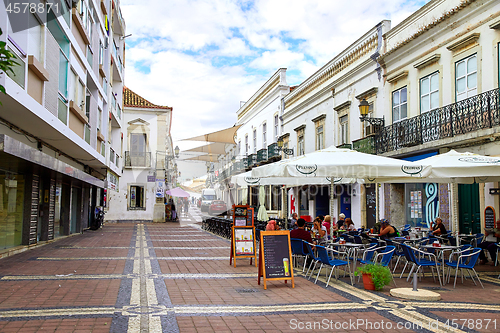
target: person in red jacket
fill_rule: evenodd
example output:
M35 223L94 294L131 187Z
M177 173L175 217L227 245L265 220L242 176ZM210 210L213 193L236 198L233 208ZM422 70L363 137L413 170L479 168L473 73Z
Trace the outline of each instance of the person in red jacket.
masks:
M305 226L306 222L302 217L297 220L297 224L298 228L291 231L290 232L290 238L302 239L303 240L309 243L313 243L310 232L309 232L305 230Z

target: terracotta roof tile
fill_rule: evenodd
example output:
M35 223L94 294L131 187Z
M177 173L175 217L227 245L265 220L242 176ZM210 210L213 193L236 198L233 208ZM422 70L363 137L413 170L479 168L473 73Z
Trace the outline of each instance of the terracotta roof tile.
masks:
M147 100L139 95L128 88L124 86L123 91L123 106L126 107L137 107L141 108L162 109L167 109L172 110L172 108L167 106L160 106L152 103Z

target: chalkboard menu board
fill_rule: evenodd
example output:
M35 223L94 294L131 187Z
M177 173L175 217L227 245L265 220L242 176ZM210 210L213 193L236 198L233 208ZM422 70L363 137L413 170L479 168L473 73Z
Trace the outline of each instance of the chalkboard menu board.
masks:
M253 208L249 208L249 206L245 205L233 205L233 222L234 226L240 227L247 226L254 226L253 222L254 212Z
M252 264L252 257L255 261L255 265L257 266L256 257L256 250L255 229L253 225L253 210L246 205L233 205L233 225L231 235L231 245L230 264L234 261L234 267L236 267L236 257L241 258L250 258L250 264Z
M254 208L248 208L247 211L247 226L253 226L254 216Z
M292 280L292 287L294 287L291 250L290 241L290 232L286 230L284 231L261 231L260 236L259 274L258 281L260 285L260 277L263 277L264 285L264 289L267 289L266 280Z
M487 208L486 206L484 213L485 229L493 229L495 226L495 222L496 218L495 217L495 213L494 208L493 208L489 206Z

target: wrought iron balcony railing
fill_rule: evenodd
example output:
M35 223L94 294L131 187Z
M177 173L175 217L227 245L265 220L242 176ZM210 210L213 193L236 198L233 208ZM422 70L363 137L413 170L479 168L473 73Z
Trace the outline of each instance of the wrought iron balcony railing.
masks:
M257 154L250 154L252 155L248 155L248 167L253 167L257 165Z
M377 154L379 154L446 138L468 133L500 125L499 89L494 89L464 100L433 110L412 118L406 119L385 127L380 130L376 140L376 148Z
M257 151L257 163L259 163L266 162L268 158L267 157L267 148L265 148Z
M151 152L143 152L125 151L125 167L151 167Z
M361 152L371 154L376 154L375 147L375 138L377 138L373 135L360 139L356 140L352 142L352 149Z
M278 144L277 143L273 143L269 145L267 149L268 151L268 156L267 154L268 159L278 158L279 160L280 156L281 158L280 151L278 148Z

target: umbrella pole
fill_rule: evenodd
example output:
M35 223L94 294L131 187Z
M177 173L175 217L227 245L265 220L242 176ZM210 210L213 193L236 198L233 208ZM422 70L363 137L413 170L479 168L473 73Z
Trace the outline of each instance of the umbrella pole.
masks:
M330 230L330 238L333 239L333 230L332 226L333 221L334 197L334 181L333 177L331 177L330 184L330 214L331 218L330 225L331 223Z

